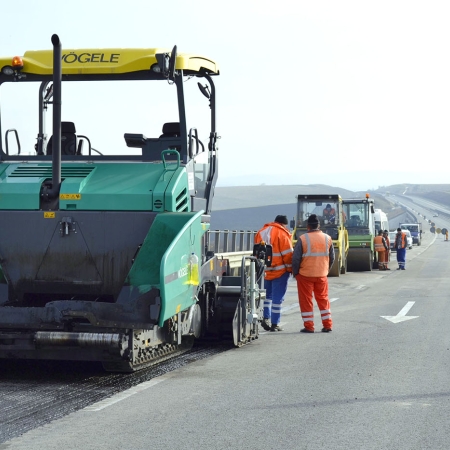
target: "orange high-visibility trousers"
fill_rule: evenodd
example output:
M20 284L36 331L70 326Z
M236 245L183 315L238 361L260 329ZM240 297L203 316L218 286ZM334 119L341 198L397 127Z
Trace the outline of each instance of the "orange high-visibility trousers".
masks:
M382 251L377 251L378 257L378 265L379 269L383 269L386 267L387 267L386 251L384 250Z
M322 323L324 328L332 328L332 323L329 298L328 295L328 280L326 276L322 277L306 277L299 274L296 277L300 309L305 328L314 332L314 318L312 297L313 293L320 311Z

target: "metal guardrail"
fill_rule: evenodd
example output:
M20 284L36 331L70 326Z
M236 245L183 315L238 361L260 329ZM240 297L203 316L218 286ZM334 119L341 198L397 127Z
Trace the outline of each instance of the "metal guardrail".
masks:
M228 259L231 271L231 275L240 275L242 264L242 257L251 255L253 251L254 239L257 231L235 230L209 230L207 237L207 245L208 249L212 250L216 256ZM249 266L249 260L247 260L245 265Z
M244 251L249 252L253 251L254 238L257 232L258 231L232 230L210 230L208 233L208 247L216 253L242 252Z
M244 251L246 252L233 252L217 253L216 256L221 257L225 259L228 259L229 262L229 266L232 271L232 275L238 275L242 266L242 258L245 256L249 256L253 253L249 251ZM246 265L248 265L249 264L249 260L247 260Z

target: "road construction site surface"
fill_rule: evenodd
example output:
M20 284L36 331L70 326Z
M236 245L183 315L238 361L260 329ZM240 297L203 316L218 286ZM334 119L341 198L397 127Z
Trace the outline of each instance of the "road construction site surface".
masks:
M282 321L284 332L263 332L258 340L240 349L224 349L200 359L195 358L180 367L142 379L141 383L127 383L134 375L103 374L95 368L79 364L71 367L69 372L51 365L8 363L8 371L1 362L0 384L9 384L9 398L4 401L4 389L0 424L1 450L32 449L153 449L173 448L212 449L448 449L448 413L450 406L450 331L448 326L450 281L450 245L443 237L425 233L422 246L407 250L406 271L395 271L396 264L391 261L391 271L352 273L329 279L331 308L334 324L332 333L321 333L320 314L315 308L316 334L299 333L302 324L297 301L295 280L291 279L283 308ZM7 431L40 408L46 419L21 436L9 438ZM41 401L34 409L21 400L21 396ZM69 408L59 399L65 396L73 403ZM23 377L19 372L24 366L29 373Z

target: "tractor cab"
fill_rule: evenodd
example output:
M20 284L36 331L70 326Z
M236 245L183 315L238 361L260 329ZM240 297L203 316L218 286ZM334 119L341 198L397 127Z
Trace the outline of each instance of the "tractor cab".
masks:
M23 56L0 57L0 163L5 163L0 188L2 197L22 180L40 183L40 190L35 201L30 203L17 193L13 203L2 204L5 209L27 209L56 210L69 208L60 194L80 194L75 209L101 209L106 205L93 199L103 190L98 184L74 183L74 178L85 178L91 168L95 173L105 169L117 180L114 209L127 209L148 210L150 203L155 211L204 211L209 214L216 179L217 141L215 105L215 88L212 77L219 74L218 65L210 59L194 54L178 54L176 45L172 50L155 48L131 49L62 49L58 41L60 58L55 62L52 50L27 51ZM187 176L186 191L177 193L178 198L169 205L163 200L151 202L147 197L156 193L161 185L161 175L174 181L184 170ZM125 189L120 173L125 174L124 165L134 164ZM143 172L153 174L153 180L142 185ZM123 195L124 189L137 194L131 199Z
M366 197L361 199L344 199L343 204L345 220L345 226L348 232L349 240L348 267L348 271L370 271L373 267L377 265L374 248L375 226L375 217L374 200L366 193Z
M293 242L294 246L300 236L307 231L307 222L309 217L314 213L317 217L322 231L330 235L333 239L337 239L337 231L343 223L342 208L342 201L339 195L297 195L297 215L292 225L294 225Z
M307 227L308 219L313 213L317 216L321 230L332 238L335 251L335 262L330 272L330 276L338 276L341 274L345 274L347 269L346 257L348 249L348 236L344 226L345 218L343 210L342 198L338 195L297 195L297 215L290 225L293 229L292 240L294 247L301 235L307 232Z

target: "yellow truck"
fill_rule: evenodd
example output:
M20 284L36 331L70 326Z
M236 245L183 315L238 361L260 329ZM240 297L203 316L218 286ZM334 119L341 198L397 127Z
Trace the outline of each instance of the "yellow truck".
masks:
M337 277L347 272L347 258L349 247L348 233L345 227L345 222L343 214L342 198L338 195L297 195L297 214L295 219L291 221L292 235L292 242L294 247L299 237L307 231L307 219L312 214L316 214L320 223L320 229L332 238L335 252L335 261L329 273L329 277Z

